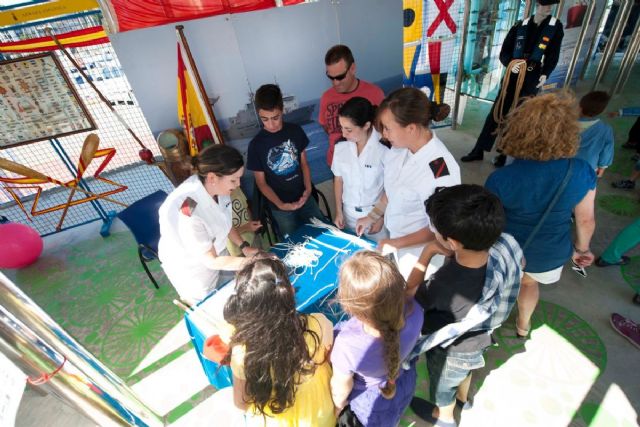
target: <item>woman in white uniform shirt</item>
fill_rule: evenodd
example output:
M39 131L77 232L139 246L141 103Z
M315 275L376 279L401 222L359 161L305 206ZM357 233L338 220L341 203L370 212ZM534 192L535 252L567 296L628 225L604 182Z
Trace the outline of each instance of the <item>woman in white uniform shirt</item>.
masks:
M226 247L228 239L240 247L244 255L248 257L258 252L242 239L237 229L232 228L232 216L230 195L239 185L244 169L244 164L241 154L233 148L222 145L214 145L202 150L193 160L194 174L177 187L167 198L159 210L160 233L159 256L164 271L182 299L194 303L203 299L217 286L220 270L234 271L240 269L246 263L246 258L229 256ZM258 221L249 224L248 228L254 232L261 226Z
M334 189L336 201L336 212L334 223L340 228L355 230L357 220L367 215L383 194L383 157L390 150L380 142L380 135L375 129L373 125L376 109L367 99L360 97L354 97L347 101L339 110L339 120L343 137L347 140L340 142L336 145L331 169L335 177L334 182ZM380 218L367 233L367 237L378 240L389 236L383 228L383 218Z
M407 253L411 255L406 262L400 261L402 273L406 276L420 253L424 244L434 238L434 234L429 230L429 220L423 204L438 188L460 184L460 171L458 165L443 143L429 127L432 120L441 121L448 115L449 106L432 104L423 92L414 88L403 88L392 93L383 101L379 108L378 117L383 129L383 136L393 145L384 162L384 194L367 217L359 219L356 226L356 232L361 233L384 216L384 223L391 237L379 241L378 247L384 251L397 249L401 259Z

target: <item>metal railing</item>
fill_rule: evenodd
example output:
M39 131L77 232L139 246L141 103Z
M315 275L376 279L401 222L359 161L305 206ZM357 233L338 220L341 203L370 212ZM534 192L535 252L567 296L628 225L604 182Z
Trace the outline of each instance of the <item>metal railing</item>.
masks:
M4 354L30 378L36 387L42 387L44 391L52 393L101 426L123 425L146 426L160 426L164 424L160 417L144 404L125 383L76 341L40 307L10 280L0 272L0 351Z
M611 34L603 53L602 57L598 66L592 87L592 90L596 90L603 79L608 70L618 46L627 21L629 17L634 0L621 0L621 5L612 28Z

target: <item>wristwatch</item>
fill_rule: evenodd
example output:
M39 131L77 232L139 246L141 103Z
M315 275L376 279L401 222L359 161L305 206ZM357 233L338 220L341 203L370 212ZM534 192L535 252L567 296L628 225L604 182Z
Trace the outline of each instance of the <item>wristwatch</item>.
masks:
M242 240L244 241L239 245L239 249L242 251L244 248L249 247L250 247L250 244L246 241Z

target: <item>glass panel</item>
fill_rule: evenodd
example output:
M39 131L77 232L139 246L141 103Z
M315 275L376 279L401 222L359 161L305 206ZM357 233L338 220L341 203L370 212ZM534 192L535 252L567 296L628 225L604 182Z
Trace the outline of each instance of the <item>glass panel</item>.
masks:
M524 0L472 0L469 21L469 28L464 63L464 73L461 91L464 94L490 100L494 100L498 92L502 75L503 67L499 61L499 55L502 44L509 30L517 20L522 18L525 6Z

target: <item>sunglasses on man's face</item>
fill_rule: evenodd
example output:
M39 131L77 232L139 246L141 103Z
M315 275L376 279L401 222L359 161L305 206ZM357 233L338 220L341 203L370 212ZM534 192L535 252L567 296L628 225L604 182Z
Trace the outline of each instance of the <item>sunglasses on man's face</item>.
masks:
M347 75L349 70L347 69L345 72L336 76L332 76L328 74L326 74L327 78L331 79L329 80L342 81Z

